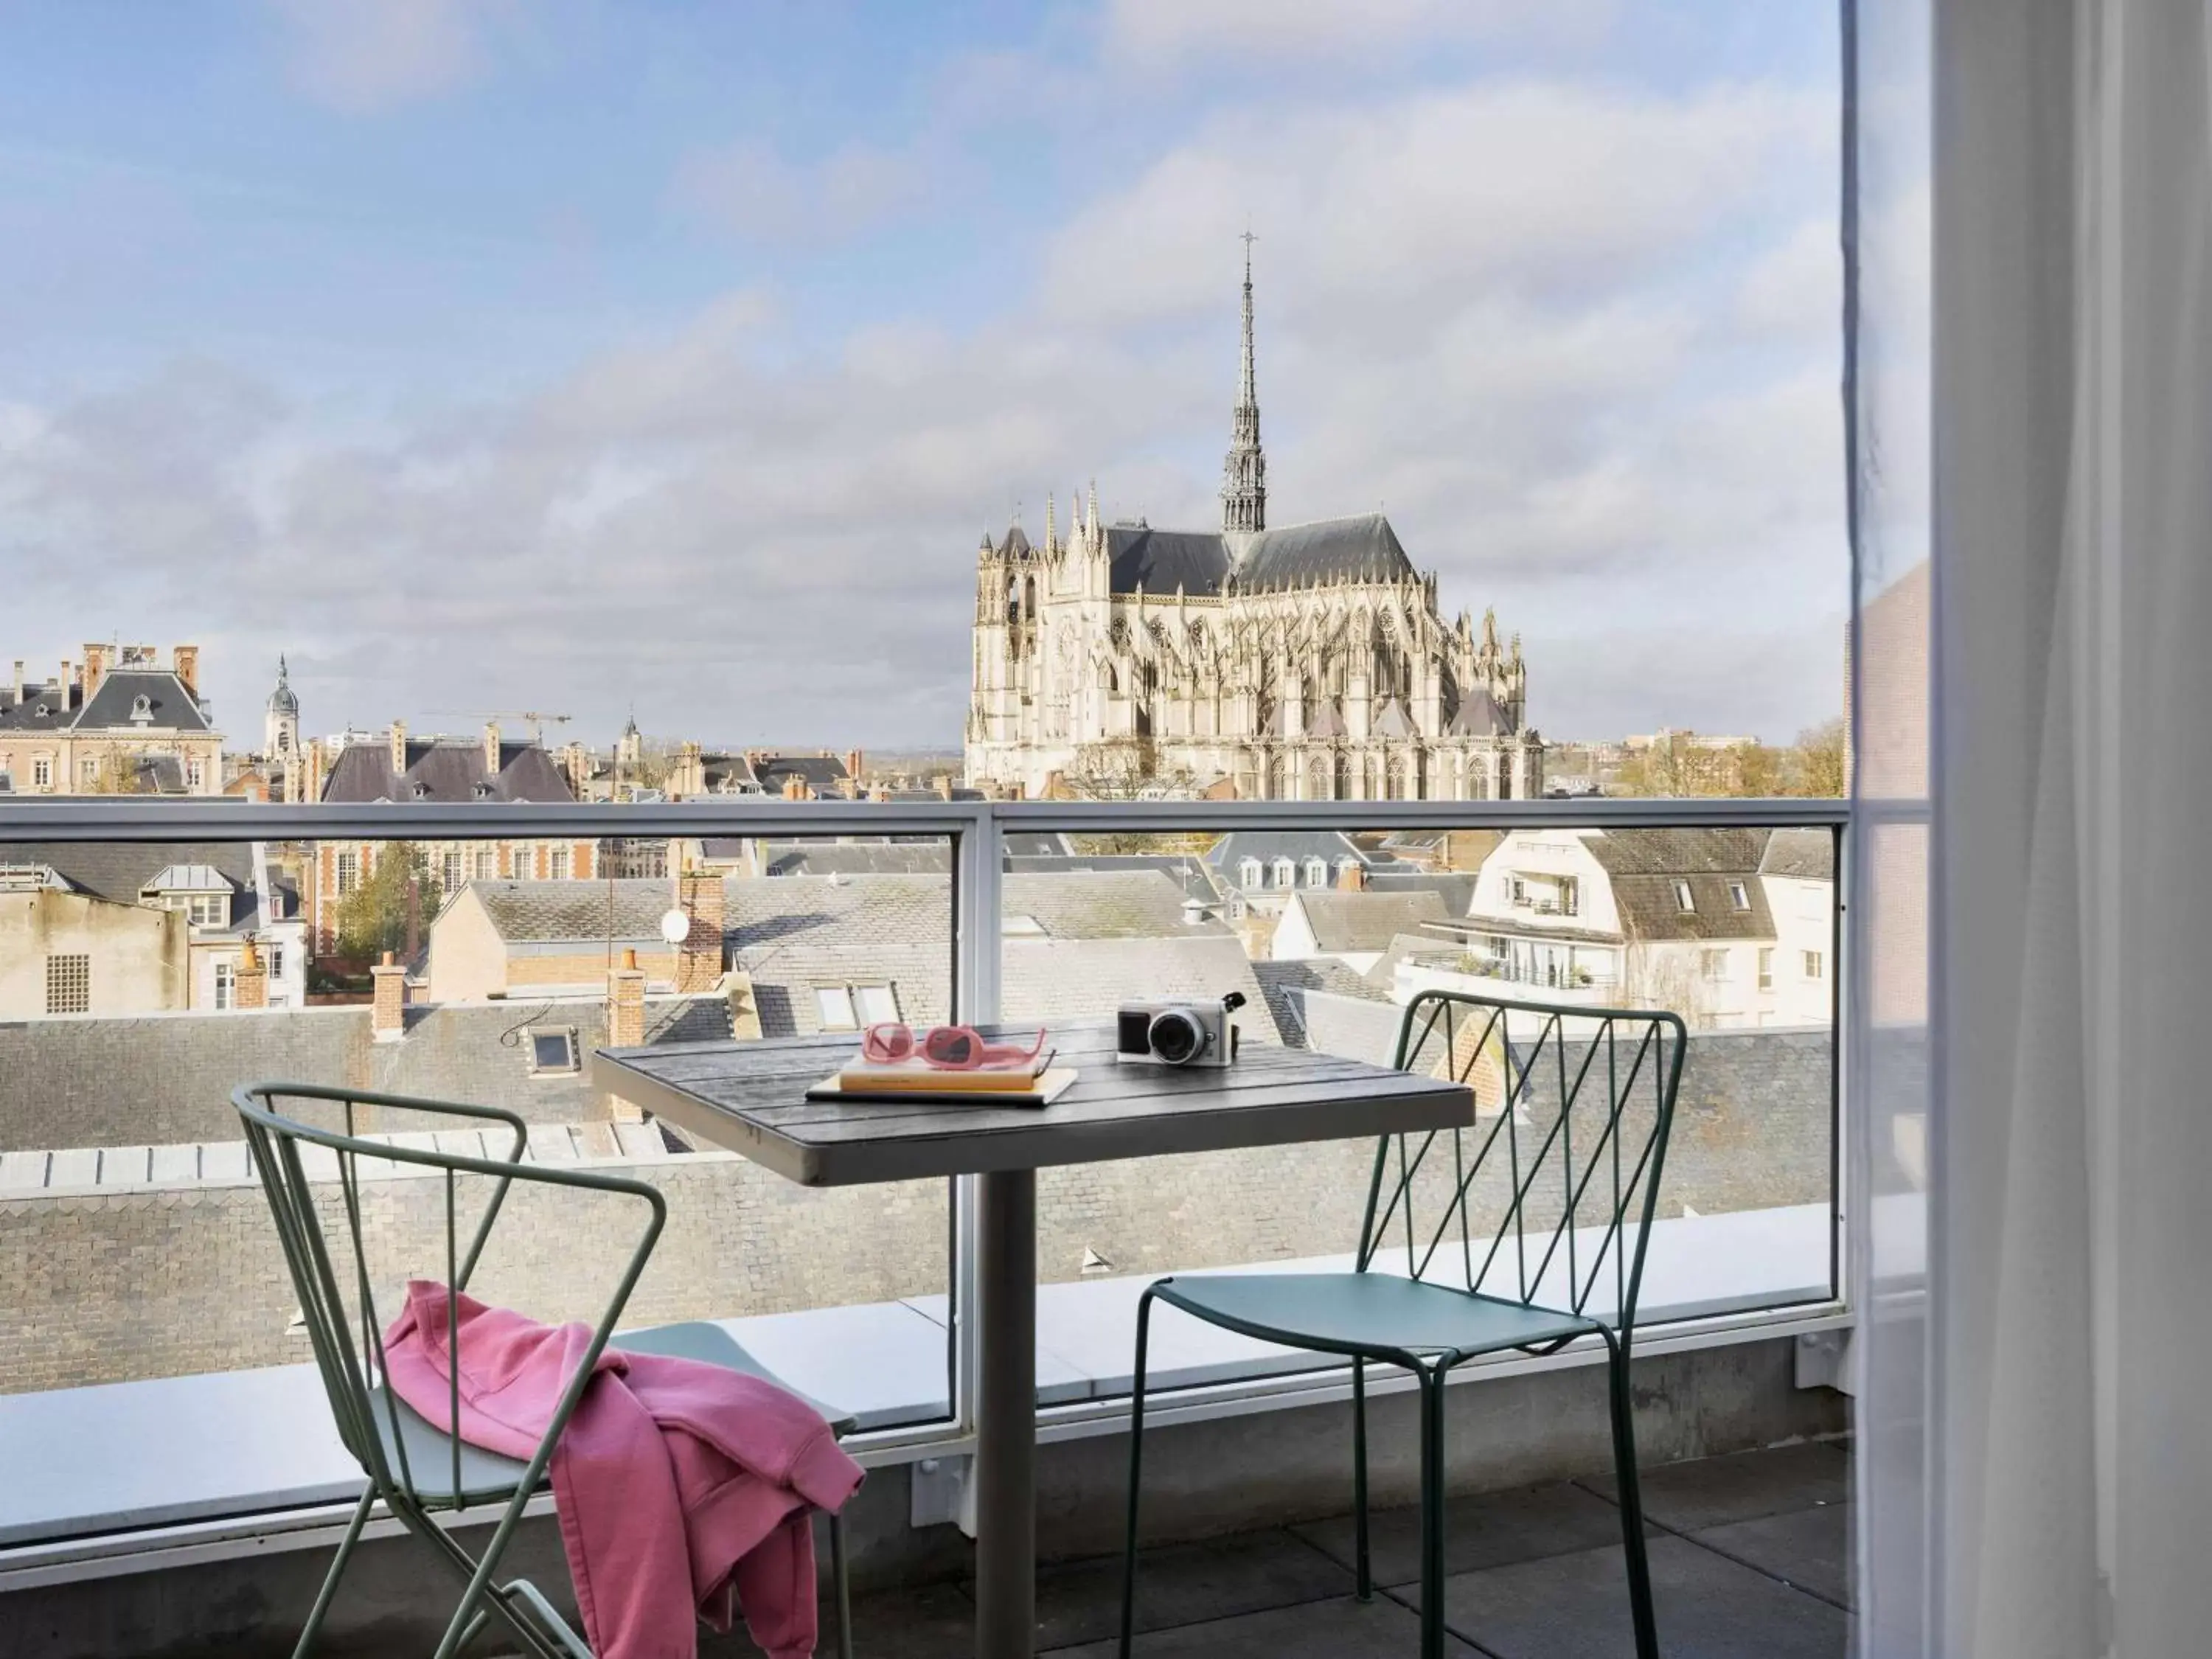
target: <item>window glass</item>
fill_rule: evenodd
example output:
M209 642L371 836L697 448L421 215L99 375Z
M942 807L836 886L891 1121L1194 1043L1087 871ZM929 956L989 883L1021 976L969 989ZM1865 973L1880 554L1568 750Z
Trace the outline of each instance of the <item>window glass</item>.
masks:
M1686 881L1677 879L1673 884L1675 902L1678 908L1684 912L1694 912L1695 905L1692 889Z
M860 1023L865 1025L898 1022L899 1013L896 999L892 988L887 985L872 984L854 987L854 994L858 1005Z
M1808 980L1819 980L1823 976L1824 966L1823 953L1817 951L1808 951L1803 953L1803 974Z
M853 1030L856 1024L852 995L848 988L842 985L817 987L815 990L816 1017L820 1029L826 1030Z
M574 1033L566 1029L555 1030L538 1030L530 1032L532 1070L539 1073L567 1073L577 1070Z

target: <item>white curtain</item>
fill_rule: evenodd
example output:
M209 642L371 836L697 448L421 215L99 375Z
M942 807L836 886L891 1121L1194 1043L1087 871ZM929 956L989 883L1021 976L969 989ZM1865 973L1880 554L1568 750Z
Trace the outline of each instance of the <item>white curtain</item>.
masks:
M1911 628L1879 624L1905 582L1881 563L1923 510L1932 532L1928 973L1921 1006L1884 1006L1878 988L1911 953L1878 842L1911 818L1862 768L1859 1071L1856 1257L1870 1306L1862 1340L1862 1640L1869 1654L2167 1659L2212 1652L2212 989L2203 963L2212 927L2212 21L2202 0L1934 0L1923 113L1879 102L1880 50L1909 53L1923 6L1863 0L1858 56L1861 158L1927 120L1933 234L1929 490L1917 505L1869 449L1905 422L1905 374L1859 399L1861 732L1881 722L1880 678ZM1895 348L1910 300L1876 283L1886 228L1861 178L1862 350ZM1897 1060L1925 1030L1925 1082Z

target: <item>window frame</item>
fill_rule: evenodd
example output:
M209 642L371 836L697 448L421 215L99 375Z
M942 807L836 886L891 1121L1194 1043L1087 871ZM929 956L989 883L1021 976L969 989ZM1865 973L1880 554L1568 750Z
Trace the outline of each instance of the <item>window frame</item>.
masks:
M1697 914L1693 890L1687 879L1680 877L1672 878L1672 889L1679 914Z
M526 1057L527 1074L532 1078L551 1077L573 1077L580 1074L582 1068L578 1029L573 1025L539 1025L534 1024L524 1028L520 1036ZM563 1043L567 1057L565 1063L548 1066L541 1062L538 1044L544 1040Z

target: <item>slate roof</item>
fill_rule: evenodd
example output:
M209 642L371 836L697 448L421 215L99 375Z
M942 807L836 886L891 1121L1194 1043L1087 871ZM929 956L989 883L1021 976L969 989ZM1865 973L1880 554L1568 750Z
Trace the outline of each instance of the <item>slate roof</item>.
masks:
M1486 690L1475 689L1462 696L1454 714L1444 728L1448 736L1509 736L1514 728L1500 706Z
M1312 990L1388 1005L1391 1000L1388 992L1345 964L1325 957L1288 961L1256 960L1250 966L1261 988L1268 1012L1275 1024L1280 1042L1285 1046L1306 1047L1304 1023L1296 992Z
M1216 596L1230 576L1243 588L1267 589L1346 580L1401 580L1413 577L1413 568L1386 518L1378 513L1291 526L1255 533L1157 530L1144 525L1116 525L1106 528L1112 592L1170 595L1180 588L1190 596Z
M849 775L842 758L830 755L787 755L769 754L751 761L751 770L765 793L781 794L787 777L798 776L820 797L828 798L842 793L838 786L849 781Z
M88 705L82 700L81 686L25 684L23 701L16 702L12 683L0 689L0 732L70 731L117 728L167 733L207 734L214 731L204 706L189 693L173 670L133 667L110 670L102 678ZM142 695L148 698L149 718L143 726L131 719L136 699Z
M944 872L951 868L949 847L941 839L916 842L828 842L817 841L763 843L758 850L763 873L777 877ZM709 856L722 857L709 846Z
M1107 871L1068 870L1008 873L1002 880L1003 909L1007 915L1032 917L1048 937L1058 939L1172 938L1207 934L1227 936L1230 930L1217 919L1193 924L1184 921L1186 891L1165 870L1146 868Z
M1225 539L1219 532L1164 531L1143 526L1111 526L1106 531L1111 592L1129 594L1141 587L1147 595L1170 595L1179 589L1193 597L1217 595L1231 563Z
M1367 850L1341 831L1284 831L1246 830L1226 833L1203 854L1204 862L1224 891L1235 889L1237 867L1248 857L1261 860L1263 882L1272 882L1272 864L1279 857L1291 857L1297 866L1302 884L1305 862L1310 857L1322 857L1329 866L1329 883L1333 887L1338 879L1337 861L1343 857L1356 858L1370 874L1386 869L1406 869L1409 867L1389 854Z
M1228 538L1236 544L1235 577L1240 587L1265 588L1301 586L1318 581L1358 580L1399 581L1413 578L1416 572L1385 516L1376 513L1287 526Z
M572 802L575 798L567 778L542 745L533 743L501 743L498 772L487 775L482 743L472 739L407 739L404 770L393 773L387 741L350 743L333 758L320 799L326 803L356 804L422 800L441 803L492 802Z
M1434 891L1385 892L1309 890L1297 893L1291 903L1302 908L1319 951L1334 954L1386 951L1398 934L1416 933L1423 923L1447 920L1444 900Z
M1407 714L1402 702L1395 697L1385 697L1370 726L1371 735L1382 738L1406 738L1418 735L1418 728Z
M1365 878L1370 893L1407 893L1419 891L1433 893L1442 901L1446 916L1455 919L1465 918L1472 908L1480 878L1473 872L1426 871L1417 869L1393 869L1385 867L1370 872Z
M1834 840L1830 831L1816 829L1788 829L1773 830L1760 864L1760 873L1786 878L1832 881L1834 878Z
M1063 854L1043 856L1013 854L1006 858L1004 867L1010 873L1046 874L1086 872L1156 872L1175 883L1184 896L1213 905L1221 899L1200 859L1196 854ZM1014 846L1015 837L1008 836L1007 845Z
M463 891L475 894L500 936L509 943L560 941L648 941L661 949L660 919L671 907L671 889L667 881L651 878L629 878L609 881L476 880Z
M213 730L203 708L173 671L145 668L118 668L103 674L90 702L79 710L74 723L78 730L118 728L197 733L207 733ZM143 728L131 718L137 697L146 697L150 717Z
M230 932L248 931L261 925L253 880L252 844L249 842L0 842L0 865L48 866L75 890L119 903L138 904L143 891L162 871L174 865L206 866L228 881L232 896Z
M1583 833L1583 842L1607 872L1625 933L1655 940L1772 939L1777 932L1759 874L1771 831L1758 829L1700 828ZM1682 910L1674 885L1678 879L1688 884L1694 908ZM1747 904L1738 907L1729 890L1730 881L1741 884Z

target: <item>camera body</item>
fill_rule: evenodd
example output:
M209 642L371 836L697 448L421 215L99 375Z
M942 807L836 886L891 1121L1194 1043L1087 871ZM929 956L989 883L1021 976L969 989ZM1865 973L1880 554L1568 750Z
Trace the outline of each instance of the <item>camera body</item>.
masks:
M1117 1012L1116 1058L1119 1062L1194 1067L1226 1067L1236 1059L1237 1030L1230 1016L1247 1000L1241 993L1233 992L1218 1002L1174 1000L1123 1004Z

